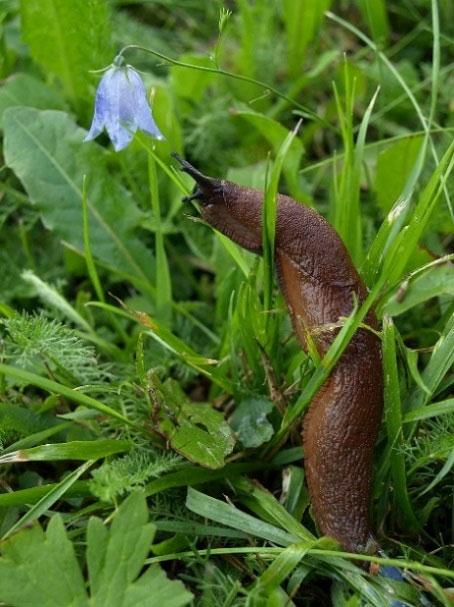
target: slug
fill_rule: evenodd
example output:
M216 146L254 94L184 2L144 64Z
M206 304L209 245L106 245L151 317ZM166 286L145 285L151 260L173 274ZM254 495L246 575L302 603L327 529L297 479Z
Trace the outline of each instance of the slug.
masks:
M338 541L346 551L373 553L376 547L371 530L369 514L373 451L382 415L383 385L380 340L372 331L361 327L355 334L332 372L313 399L304 418L302 435L306 476L315 519L320 531ZM365 299L367 292L346 248L334 229L321 215L284 195L279 195L277 201L277 215L275 239L275 258L279 285L285 299L296 335L303 348L307 350L306 337L309 332L320 356L325 354L336 334L333 324L351 313L355 295L360 302ZM260 254L262 250L262 192L205 176L186 161L175 155L182 167L197 183L197 190L189 199L200 200L202 218L216 229L247 250ZM370 310L364 322L372 328L378 328L375 314Z

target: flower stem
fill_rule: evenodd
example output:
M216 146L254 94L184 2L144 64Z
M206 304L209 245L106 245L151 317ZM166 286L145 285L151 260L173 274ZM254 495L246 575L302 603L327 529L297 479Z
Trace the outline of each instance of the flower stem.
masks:
M177 60L155 50L144 47L140 45L125 45L118 54L117 58L122 57L125 52L131 50L140 50L157 57L171 64L184 68L218 74L230 78L256 85L271 92L280 98L285 100L299 109L303 116L321 123L331 128L331 125L313 111L299 102L283 93L269 84L248 76L238 74L216 67L201 66Z
M161 218L161 213L157 177L156 164L152 154L148 152L148 167L151 204L155 226L155 232L156 278L156 296L155 301L157 319L169 328L171 321L172 299L172 292L170 275L167 257L165 249Z

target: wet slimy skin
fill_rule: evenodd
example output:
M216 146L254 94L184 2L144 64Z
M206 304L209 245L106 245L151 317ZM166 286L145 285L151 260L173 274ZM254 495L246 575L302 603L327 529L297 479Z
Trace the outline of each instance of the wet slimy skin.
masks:
M356 552L372 552L375 546L372 536L369 515L373 450L382 414L383 382L379 337L367 329L358 329L331 374L312 401L303 423L304 464L315 517L321 532L338 540L345 550ZM324 355L334 339L337 332L327 329L323 330L324 325L332 325L351 313L355 295L361 303L366 297L366 289L341 239L327 221L316 212L283 195L279 194L275 240L275 255L279 284L286 301L296 335L303 348L307 350L306 337L308 331L320 355ZM262 215L263 193L228 182L206 177L185 161L177 157L183 169L195 179L199 189L190 197L201 201L201 215L208 223L247 250L260 254L262 250ZM377 329L377 321L373 312L369 312L364 322Z

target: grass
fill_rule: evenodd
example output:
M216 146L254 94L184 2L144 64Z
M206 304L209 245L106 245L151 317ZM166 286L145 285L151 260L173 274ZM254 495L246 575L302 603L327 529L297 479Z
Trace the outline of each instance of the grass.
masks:
M453 127L452 98L453 7L441 0L336 2L309 0L212 2L46 0L38 13L28 0L10 0L0 7L2 57L0 61L0 120L3 151L0 160L0 484L0 603L8 605L51 605L44 590L27 586L43 553L49 561L43 586L60 588L66 604L100 604L110 579L118 588L111 605L138 604L142 583L147 590L143 605L250 607L299 605L386 606L398 598L404 605L449 605L452 598L453 543L454 407L452 396L454 270L452 266ZM317 531L305 482L299 430L303 414L372 306L380 316L385 380L385 409L375 453L372 519L382 553L372 556L347 554ZM367 300L346 319L324 358L300 351L274 274L275 193L287 193L324 214L340 233L369 289ZM82 144L100 74L86 48L103 49L98 59L108 65L120 48L127 61L141 71L152 100L153 114L166 139L159 142L139 133L129 147L116 155L106 138ZM194 183L178 169L170 152L186 156L201 172L264 190L264 258L257 258L203 224L196 206L181 203ZM375 573L386 564L405 572L400 582ZM65 546L65 558L54 564L51 545ZM109 561L109 544L116 555L123 549L122 566Z

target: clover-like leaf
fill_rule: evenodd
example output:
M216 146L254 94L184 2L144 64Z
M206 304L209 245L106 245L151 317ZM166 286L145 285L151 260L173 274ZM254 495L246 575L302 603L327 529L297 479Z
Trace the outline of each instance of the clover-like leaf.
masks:
M158 418L159 431L168 439L172 448L191 461L212 469L220 468L225 464L224 457L232 452L235 442L231 428L225 420L223 414L215 410L210 404L189 402L186 396L177 383L169 379L161 385L155 377L153 381L155 388L155 414Z

